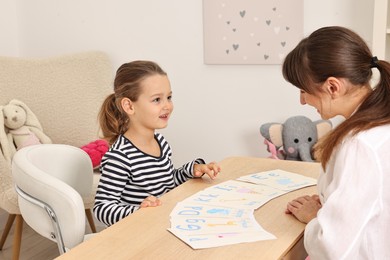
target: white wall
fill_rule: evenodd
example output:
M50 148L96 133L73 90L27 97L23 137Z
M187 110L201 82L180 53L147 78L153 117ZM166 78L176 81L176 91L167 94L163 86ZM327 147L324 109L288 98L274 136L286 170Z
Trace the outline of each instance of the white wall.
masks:
M0 32L2 36L0 47L0 55L42 57L95 49L107 52L112 59L115 69L121 64L136 59L149 59L157 61L169 74L174 95L175 109L168 128L162 131L174 150L174 161L178 165L197 156L218 161L228 156L238 155L247 156L269 156L259 133L259 126L263 123L271 121L282 122L288 117L302 114L316 120L320 117L310 108L299 104L298 91L283 80L280 65L203 65L202 1L120 0L103 1L89 0L17 0L0 0ZM305 0L304 30L306 35L317 28L328 25L340 25L349 27L362 35L369 43L371 42L373 2L365 0ZM4 31L7 39L3 41Z
M13 56L18 56L18 44L19 46L18 37L18 32L19 34L18 25L18 18L17 3L13 0L0 0L0 55Z

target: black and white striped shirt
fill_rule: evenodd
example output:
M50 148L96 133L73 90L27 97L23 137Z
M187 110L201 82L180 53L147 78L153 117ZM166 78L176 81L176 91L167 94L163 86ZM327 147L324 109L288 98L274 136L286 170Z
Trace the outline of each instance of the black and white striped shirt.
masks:
M108 226L113 224L137 210L144 199L151 195L158 197L178 186L193 177L193 165L196 163L204 164L203 159L197 159L182 166L181 168L175 169L171 160L172 152L170 146L161 134L156 133L155 138L160 147L161 157L152 156L144 153L135 146L125 137L121 135L106 154L102 158L100 170L102 174L100 180L95 198L95 204L93 210L97 219Z

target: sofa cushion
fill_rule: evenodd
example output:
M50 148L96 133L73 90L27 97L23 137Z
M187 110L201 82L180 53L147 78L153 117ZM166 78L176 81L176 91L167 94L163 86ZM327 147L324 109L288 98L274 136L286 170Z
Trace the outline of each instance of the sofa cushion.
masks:
M100 106L107 95L112 92L112 68L110 60L104 52L92 51L47 58L28 58L0 57L0 105L8 103L12 99L23 100L34 112L39 119L46 134L52 139L53 143L60 143L73 145L79 147L98 138L98 125L97 116Z

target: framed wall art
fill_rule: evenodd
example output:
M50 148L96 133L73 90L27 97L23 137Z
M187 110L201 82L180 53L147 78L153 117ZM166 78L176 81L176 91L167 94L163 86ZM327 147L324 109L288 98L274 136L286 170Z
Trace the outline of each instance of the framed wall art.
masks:
M303 0L203 0L204 55L204 60L205 64L281 64L288 52L292 50L303 37Z

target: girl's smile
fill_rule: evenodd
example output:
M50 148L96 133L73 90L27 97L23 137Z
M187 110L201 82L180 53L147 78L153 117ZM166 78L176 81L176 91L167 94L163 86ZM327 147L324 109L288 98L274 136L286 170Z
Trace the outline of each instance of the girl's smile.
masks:
M164 114L159 117L159 118L163 120L168 121L170 114Z

